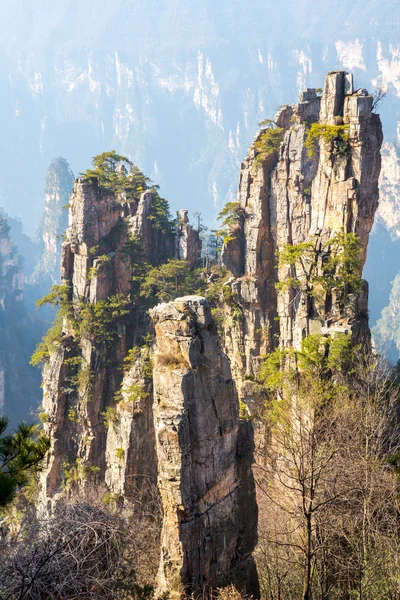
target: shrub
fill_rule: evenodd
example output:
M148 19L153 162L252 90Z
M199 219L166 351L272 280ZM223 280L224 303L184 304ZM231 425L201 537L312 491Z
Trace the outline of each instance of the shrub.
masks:
M192 271L185 261L174 259L157 267L153 267L149 269L141 285L140 295L149 301L153 305L159 302L167 302L177 297L195 293L200 290L204 284L197 271Z
M34 352L31 358L30 365L37 366L49 360L50 353L54 345L61 343L63 334L62 329L62 321L59 315L56 319L55 323L49 330L46 335L42 338L42 342L39 343Z
M266 128L263 131L253 146L256 152L256 163L263 163L269 156L277 153L283 140L284 134L284 129L276 126L274 122L270 120L265 120Z
M117 411L115 407L108 406L102 414L100 415L104 417L104 425L108 428L111 426L116 426L119 422L119 417Z
M123 460L125 455L125 450L122 448L117 448L115 454L116 458L119 460Z
M105 300L102 300L95 303L80 303L79 308L79 330L81 335L92 339L99 344L105 344L109 346L113 344L118 333L118 323L131 312L131 302L123 294L117 294Z
M332 125L313 123L308 130L305 142L305 146L308 150L308 156L312 157L314 154L319 140L322 139L325 143L330 144L335 143L335 153L343 155L349 152L349 138L348 131L349 129L347 125Z
M240 202L236 201L237 202L227 202L216 218L221 222L221 228L214 233L217 238L222 238L224 245L236 238L236 231L239 227L240 221L244 214L244 210L242 207Z
M156 360L158 365L167 367L169 370L178 369L189 368L189 364L180 352L169 351L162 353L156 355Z

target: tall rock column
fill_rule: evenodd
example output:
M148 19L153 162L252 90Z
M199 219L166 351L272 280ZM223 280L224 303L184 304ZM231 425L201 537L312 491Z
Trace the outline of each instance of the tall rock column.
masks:
M197 296L188 296L156 307L151 313L156 329L153 379L154 385L154 415L159 475L159 487L164 510L164 519L161 537L161 560L158 579L160 590L183 590L197 594L233 581L250 593L257 595L257 579L251 554L255 544L257 512L251 468L251 428L245 423L240 428L238 398L228 359L220 350L217 336L213 328L210 309L205 299Z
M309 242L314 246L316 259L315 274L324 275L324 261L330 250L329 244L336 234L355 233L359 240L361 260L365 262L368 240L378 202L378 183L381 160L382 129L379 115L373 113L373 97L365 90L354 91L352 76L341 71L327 74L323 95L311 88L302 93L298 104L284 106L275 117L275 123L282 133L280 147L263 154L260 150L266 137L265 129L258 133L241 167L238 199L242 212L234 238L223 250L223 262L236 278L229 283L243 309L244 317L240 323L226 331L226 349L232 360L234 372L243 398L246 394L246 384L242 376L256 374L259 356L279 345L299 347L303 337L309 333L330 332L338 328L351 332L356 339L369 340L367 316L367 284L357 300L355 313L350 317L342 312L334 297L322 299L319 306L300 290L286 285L275 286L300 277L299 268L278 265L277 252L286 246ZM310 149L310 135L315 131L314 147Z

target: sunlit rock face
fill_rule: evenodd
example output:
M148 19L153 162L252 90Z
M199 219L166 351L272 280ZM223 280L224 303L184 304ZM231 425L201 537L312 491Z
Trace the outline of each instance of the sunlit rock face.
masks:
M228 358L222 353L209 306L204 298L189 296L154 308L149 316L147 306L132 289L133 269L127 244L134 239L136 255L132 258L157 265L170 259L179 259L194 267L199 258L201 247L199 234L188 221L187 210L179 210L177 222L166 232L157 227L152 210L155 194L149 190L136 199L126 199L92 181L82 178L75 181L69 204L69 225L62 248L61 283L68 291L68 315L64 316L59 338L51 347L43 369L43 400L41 409L51 444L46 467L41 475L40 502L42 508L50 510L64 494L92 494L124 500L133 499L138 490L144 493L155 488L163 508L163 519L160 534L160 563L157 584L160 591L169 590L178 597L182 588L208 596L209 589L232 582L258 597L258 582L252 554L257 538L257 511L251 466L253 459L252 423L239 420L239 401ZM121 297L129 300L111 343L108 337L100 340L87 332L77 332L77 321L84 310L96 311ZM99 321L100 330L107 332L107 323Z
M355 233L360 241L363 263L366 257L368 241L379 199L378 183L381 164L382 127L379 116L372 111L373 97L365 90L355 90L352 75L341 70L327 74L323 94L310 89L300 95L300 103L282 107L274 120L283 130L283 140L278 151L261 161L257 154L257 144L263 135L263 130L258 133L241 166L238 199L243 212L233 239L223 249L223 262L235 278L229 283L240 299L244 317L225 331L226 350L231 359L241 397L250 401L252 396L250 378L256 375L260 357L278 345L299 349L304 336L322 331L326 334L337 330L351 332L355 339L369 340L367 312L368 290L366 284L357 302L355 317L347 318L335 303L335 298L325 298L320 307L308 301L306 293L288 288L279 289L279 284L299 275L292 266L278 265L277 252L287 244L294 245L311 241L317 253L316 273L323 274L323 255L329 241L339 232ZM311 154L306 144L310 123L346 126L349 138L345 153L338 151L334 142L318 141Z
M161 591L173 590L179 580L194 594L219 586L221 582L231 580L250 593L258 593L257 577L251 554L256 542L257 512L251 468L252 428L250 422L239 421L239 402L228 359L221 349L207 301L200 296L187 296L166 304L158 305L152 312L156 333L153 379L154 389L154 416L159 474L159 483L164 513L164 519L161 537L161 559L158 579Z

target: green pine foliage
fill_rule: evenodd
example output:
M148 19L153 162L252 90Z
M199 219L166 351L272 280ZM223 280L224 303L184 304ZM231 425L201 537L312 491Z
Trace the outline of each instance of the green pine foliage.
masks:
M118 154L113 150L93 157L92 162L92 168L81 174L82 178L87 181L97 181L100 187L111 191L121 200L134 201L138 202L142 193L147 190L152 192L153 196L153 200L149 216L148 217L154 228L158 229L164 234L170 234L174 233L175 222L170 213L168 202L158 194L159 186L152 183L152 181L135 165L125 156Z
M332 125L313 123L308 130L305 142L305 148L307 148L309 157L313 157L315 153L319 140L323 140L327 144L333 145L334 152L337 154L343 155L347 154L350 150L349 142L350 138L349 133L349 127L346 125Z
M61 315L58 314L55 319L54 323L45 336L43 336L42 340L37 346L31 358L30 364L34 366L40 366L49 359L51 351L57 345L61 343L63 334L62 329L62 320Z
M288 244L282 247L277 253L279 266L294 267L293 275L282 281L277 282L275 286L278 292L296 288L305 291L309 297L317 298L323 294L330 294L335 293L337 301L340 307L353 311L355 298L361 290L362 284L361 272L362 268L361 249L358 237L353 233L338 232L328 241L322 251L317 249L315 242L311 241L304 242L294 245ZM318 265L322 271L322 275L317 269Z
M258 379L268 392L277 392L280 398L284 397L286 388L292 390L294 385L313 389L321 399L321 403L330 399L334 393L339 393L342 389L338 383L339 374L344 374L350 372L355 361L357 352L361 349L357 346L352 346L350 334L339 333L332 337L325 337L321 334L309 335L302 340L301 350L287 349L278 347L267 355L262 362L259 370Z
M118 326L130 313L132 306L130 300L121 294L116 294L105 300L102 300L95 303L80 303L78 310L78 323L80 336L88 338L100 345L104 344L109 347L113 345L118 335Z
M262 164L270 156L278 153L284 136L284 129L280 127L277 127L273 120L270 119L266 119L259 124L264 130L253 145L256 152L256 156L255 160L257 164Z
M235 239L237 234L237 231L240 225L240 221L244 214L244 210L239 201L226 203L222 210L218 213L217 219L222 222L220 229L213 232L217 239L222 239L223 243L226 244Z
M201 278L199 272L190 268L185 261L174 259L157 267L151 267L147 272L141 285L140 296L146 299L150 304L154 305L160 302L168 302L177 297L198 293L202 293L204 286L203 280Z
M20 424L14 434L5 434L8 423L8 419L4 417L0 417L0 506L3 507L11 503L19 489L27 484L32 474L39 471L43 465L43 460L50 446L50 440L43 433L37 425L32 425Z

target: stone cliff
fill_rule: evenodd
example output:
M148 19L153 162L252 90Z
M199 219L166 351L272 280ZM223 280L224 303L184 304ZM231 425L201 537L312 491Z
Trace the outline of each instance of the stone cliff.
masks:
M146 304L139 296L135 281L143 264L157 265L173 258L195 266L200 256L201 244L199 235L188 222L187 211L179 211L177 222L160 223L154 208L160 197L149 189L134 199L100 186L97 180L77 179L69 203L70 221L62 251L60 300L62 316L61 329L56 340L49 343L43 369L43 392L42 415L52 442L47 467L42 475L40 496L42 505L51 508L61 494L106 494L120 502L156 485L163 508L160 564L158 578L159 589L175 592L184 588L200 593L225 582L238 581L242 587L257 593L257 579L251 553L255 545L257 513L251 469L253 445L251 424L239 421L239 404L227 357L220 350L206 299L193 296L155 307L150 321ZM154 321L157 340L153 346L149 334L154 332ZM252 510L245 521L246 507Z
M224 582L237 581L248 592L257 592L257 578L251 555L254 546L257 516L251 465L252 440L250 423L239 421L239 403L227 356L221 350L207 301L203 297L187 296L166 304L158 305L151 313L156 326L156 340L153 377L154 387L154 403L153 407L159 469L159 483L165 515L161 537L161 559L159 577L161 590L168 590L178 573L182 582L188 582L188 592L198 594L206 587L216 588ZM234 572L241 565L242 573Z
M306 270L314 269L315 277L324 274L324 266L336 235L353 233L358 237L362 265L365 261L368 241L378 203L378 186L382 133L380 117L372 111L373 97L365 90L354 90L352 75L341 71L327 74L323 93L310 89L300 95L299 104L283 106L275 117L276 126L282 130L282 141L278 151L263 156L260 152L265 130L258 133L241 167L238 198L241 210L234 236L224 248L223 261L234 277L230 284L244 310L244 318L234 326L225 329L225 343L243 399L252 394L248 379L256 374L259 356L279 345L298 348L303 337L310 333L341 331L352 331L354 337L362 337L368 344L369 336L367 317L368 288L366 283L355 301L356 308L351 315L340 304L334 294L322 292L318 301L305 293L303 284L306 276L299 265L278 264L277 253L289 245L310 244L310 255L305 258ZM291 278L294 286L286 285Z
M41 256L32 274L29 278L29 283L35 284L39 283L43 284L46 280L52 283L59 281L60 271L61 245L60 239L64 233L68 223L66 206L71 192L74 177L67 161L62 156L52 160L49 166L44 193L44 199L45 203L43 217L37 234L42 250Z
M41 482L41 504L50 508L61 493L106 493L121 501L156 485L163 511L160 539L161 553L157 579L159 590L200 593L232 581L258 598L258 584L251 555L257 540L257 508L251 467L253 459L253 421L248 417L259 398L255 382L261 358L277 346L300 348L302 338L313 333L347 332L368 346L367 284L345 284L347 254L353 253L353 267L360 278L377 204L382 136L379 116L373 113L373 100L366 90L354 90L352 76L344 72L330 72L323 93L310 89L301 95L299 104L282 106L273 123L266 121L242 163L234 226L228 233L222 257L229 279L218 265L200 279L212 306L201 296L185 296L157 306L150 311L139 292L144 263L154 267L176 258L195 268L201 249L199 235L188 222L187 211L179 211L177 221L159 221L163 201L152 188L135 197L103 185L92 175L76 180L70 201L69 224L62 252L62 285L53 301L61 306L62 323L46 349L43 373L43 411L52 446ZM341 266L331 270L336 251Z

